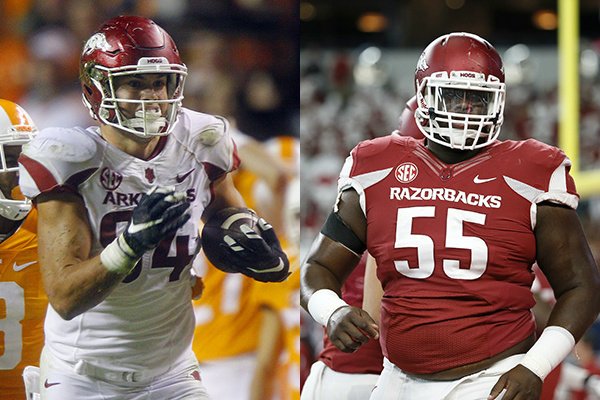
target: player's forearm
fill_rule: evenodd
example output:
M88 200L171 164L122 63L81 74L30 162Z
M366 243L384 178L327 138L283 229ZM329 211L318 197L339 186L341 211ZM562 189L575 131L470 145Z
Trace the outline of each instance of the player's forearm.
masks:
M273 385L276 375L273 370L269 372L261 370L260 371L256 370L250 389L250 400L255 400L268 399L272 397L273 391Z
M256 363L250 391L250 400L255 400L268 399L272 397L273 388L273 384L277 376L276 372L277 370L279 356L282 349L283 324L277 311L264 305L261 309L261 327L256 355Z
M592 284L576 285L569 289L562 290L557 293L557 302L550 316L547 327L543 330L538 340L528 351L519 363L524 366L536 375L543 381L554 368L559 365L572 350L576 343L595 319L598 312L598 298L593 295Z
M547 326L557 325L563 327L572 333L576 341L580 339L591 324L595 321L597 316L600 311L600 291L598 291L596 286L590 283L585 283L559 295L548 320Z
M235 207L242 208L247 206L244 200L233 184L230 174L229 173L212 184L213 197L209 205L205 209L202 216L202 220L207 221L216 212L221 209L229 207Z
M347 277L357 265L360 257L339 243L322 234L320 234L315 240L307 257L301 268L301 305L307 310L308 301L313 293L321 289L330 289L339 294L341 293L341 286Z
M586 330L595 320L600 310L600 276L594 258L575 210L543 202L537 209L536 238L536 256L538 265L550 283L557 301L549 317L547 326L559 326L568 330L573 336L575 341L579 340Z
M328 268L316 262L307 261L302 268L301 303L302 307L308 311L308 302L311 296L317 291L321 289L330 289L339 294L341 293L341 288L342 284L332 273Z
M50 303L57 313L64 319L69 320L99 304L108 296L125 275L109 271L101 262L99 255L91 259L74 264L68 264L52 268L52 272L46 271L44 274L45 286Z

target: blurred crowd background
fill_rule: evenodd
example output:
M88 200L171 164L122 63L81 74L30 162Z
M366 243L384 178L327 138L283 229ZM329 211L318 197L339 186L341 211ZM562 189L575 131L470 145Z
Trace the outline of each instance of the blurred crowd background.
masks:
M459 0L372 0L368 2L356 0L300 0L301 33L300 133L302 149L302 249L306 250L319 230L335 199L337 178L342 165L349 152L359 141L391 133L397 126L399 117L408 99L414 95L414 73L418 57L427 44L440 35L454 31L472 32L486 38L500 51L505 63L507 90L507 103L500 139L518 139L534 138L557 146L559 119L558 98L558 13L556 0L491 0L487 1ZM581 0L579 5L580 41L580 165L582 170L599 169L600 163L600 2ZM600 262L600 193L581 200L579 210L596 259ZM303 322L303 345L319 351L321 330L310 326L311 321L309 316ZM600 347L600 336L590 331L594 350L593 363L598 368L597 358ZM310 356L310 351L305 349L305 356Z
M2 0L0 4L0 92L2 97L18 102L27 109L39 127L85 125L93 124L82 105L78 79L78 60L83 43L104 20L122 14L142 15L153 19L170 33L176 42L189 71L186 84L184 105L197 110L226 116L235 121L241 130L262 141L274 136L298 134L298 9L296 0Z

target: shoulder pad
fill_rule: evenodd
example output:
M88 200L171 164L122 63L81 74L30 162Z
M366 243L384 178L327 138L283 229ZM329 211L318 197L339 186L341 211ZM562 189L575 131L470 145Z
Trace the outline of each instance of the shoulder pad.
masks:
M81 131L76 129L56 128L48 128L43 130L30 142L23 147L23 153L29 157L35 159L40 157L44 158L76 163L81 163L92 159L96 153L97 149L97 145L94 140Z
M214 146L224 137L229 128L229 124L225 118L202 113L183 108L180 116L185 129L190 133L189 143L193 143L200 142L201 145L206 146Z
M201 143L207 146L213 146L219 142L223 137L228 129L228 125L226 120L224 118L216 117L217 121L206 126L201 129L197 134L199 139Z
M418 142L410 137L403 137L396 135L389 135L361 142L351 151L351 156L354 160L354 168L363 171L360 173L368 172L362 167L367 163L369 168L373 168L378 169L380 165L389 164L390 160L398 160L405 154L412 153Z
M364 156L369 156L376 155L387 149L394 141L391 135L380 137L369 140L362 141L356 146L356 150L360 152ZM400 139L399 142L404 142L406 138L397 137Z
M539 203L543 201L548 201L565 205L574 209L577 207L579 195L577 193L575 183L570 173L571 162L561 149L532 139L521 141L505 141L492 148L496 155L498 162L504 164L504 180L514 191L533 203Z
M491 147L491 151L500 157L510 157L512 165L513 163L517 169L523 169L522 165L528 165L530 168L534 166L543 169L554 169L566 159L569 165L568 157L561 149L539 141L534 139L526 139L528 140L516 141L508 140L499 142Z
M99 140L94 140L94 133L80 129L50 128L43 131L29 143L23 147L23 151L19 159L19 184L24 195L30 198L34 198L41 193L51 191L59 187L66 187L76 191L78 183L88 178L101 165L103 154ZM76 176L76 180L71 179Z

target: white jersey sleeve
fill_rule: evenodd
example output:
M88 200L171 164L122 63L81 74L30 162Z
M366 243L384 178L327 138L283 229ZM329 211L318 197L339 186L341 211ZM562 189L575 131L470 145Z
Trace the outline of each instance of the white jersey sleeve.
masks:
M198 162L202 164L210 180L214 181L226 174L238 168L240 162L229 124L224 118L196 112L188 109L183 109L179 121L190 134L188 138L189 143L181 143L198 157Z
M102 151L94 140L79 129L49 128L44 130L33 140L23 147L23 152L19 159L19 184L24 195L33 199L41 193L58 190L77 192L77 187L88 178L97 170L102 158Z

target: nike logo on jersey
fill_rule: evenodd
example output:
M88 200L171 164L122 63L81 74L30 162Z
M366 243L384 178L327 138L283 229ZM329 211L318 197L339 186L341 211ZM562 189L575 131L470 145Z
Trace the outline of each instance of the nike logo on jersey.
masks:
M46 389L56 385L59 385L60 383L61 382L57 382L49 383L47 378L44 383L44 386Z
M488 182L492 181L496 179L496 177L495 177L484 179L479 178L479 175L478 175L473 178L474 183L479 184Z
M193 169L192 169L186 173L181 175L178 174L176 177L177 184L178 183L180 183L184 181L195 169L194 167Z
M13 265L13 269L16 273L17 272L21 271L31 265L35 264L38 261L27 262L29 263L20 264L20 265L15 262Z

